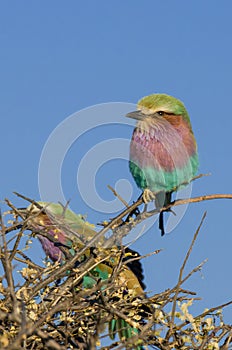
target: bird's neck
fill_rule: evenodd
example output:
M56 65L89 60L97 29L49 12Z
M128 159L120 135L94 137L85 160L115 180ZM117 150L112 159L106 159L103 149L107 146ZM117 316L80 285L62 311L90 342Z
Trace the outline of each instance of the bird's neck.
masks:
M182 137L186 134L192 133L191 125L180 115L171 115L169 114L164 117L148 118L144 120L138 122L135 129L138 134L143 135L147 139L151 139L156 138L154 139L165 138Z

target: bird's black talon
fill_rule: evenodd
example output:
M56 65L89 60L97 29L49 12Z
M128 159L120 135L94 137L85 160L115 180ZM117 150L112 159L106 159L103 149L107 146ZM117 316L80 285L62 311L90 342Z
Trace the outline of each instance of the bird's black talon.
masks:
M125 220L125 223L128 223L133 216L134 214L136 218L141 213L138 207L137 207L129 213Z
M136 217L141 213L139 208L138 207L134 210L134 214L136 215Z

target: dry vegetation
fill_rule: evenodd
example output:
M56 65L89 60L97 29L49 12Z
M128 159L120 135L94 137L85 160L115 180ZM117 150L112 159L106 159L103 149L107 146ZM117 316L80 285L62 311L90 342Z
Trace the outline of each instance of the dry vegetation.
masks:
M22 217L16 207L10 202L6 200L10 213L3 213L1 219L1 249L0 253L1 263L0 292L0 348L9 350L32 349L52 349L56 350L77 349L137 349L141 346L164 350L175 349L229 349L232 342L232 326L223 323L222 308L230 303L213 308L194 316L189 311L189 307L196 302L198 298L194 291L184 290L184 283L190 278L193 273L200 270L204 261L185 276L185 267L205 216L197 229L177 278L177 284L172 288L150 297L142 296L136 298L129 294L122 296L116 277L127 262L122 262L123 252L109 249L101 249L95 248L92 255L83 261L82 257L91 242L63 265L46 262L43 267L35 263L30 246L36 233L31 233L29 223L30 217ZM132 227L145 218L157 212L137 214L133 220L129 213L136 210L137 205L142 203L140 199L103 228L96 236L103 235L110 229L120 237L126 235ZM118 254L118 262L110 279L106 281L99 281L92 289L83 289L81 283L82 279L91 269L102 261L108 260ZM112 340L108 335L107 323L114 318L119 318L123 319L140 330L139 335L132 336L129 340L120 340L116 337ZM215 195L202 197L186 201L193 202L207 199L220 198L232 198L232 195ZM114 235L105 243L108 247L112 246ZM180 200L172 205L182 204ZM126 218L123 224L122 218Z

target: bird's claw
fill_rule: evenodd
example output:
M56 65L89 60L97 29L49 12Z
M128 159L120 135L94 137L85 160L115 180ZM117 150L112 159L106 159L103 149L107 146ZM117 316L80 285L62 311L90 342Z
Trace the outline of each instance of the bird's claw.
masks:
M154 200L155 200L155 193L150 190L151 189L146 188L143 193L142 196L143 202L146 204Z
M140 211L138 207L136 208L130 212L125 220L125 223L129 223L133 218L134 214L136 218L139 214L140 216Z

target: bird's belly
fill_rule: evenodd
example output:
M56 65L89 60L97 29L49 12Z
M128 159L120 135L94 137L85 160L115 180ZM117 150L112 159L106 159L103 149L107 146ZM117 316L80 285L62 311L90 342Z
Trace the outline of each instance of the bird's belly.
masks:
M172 135L163 135L163 137L154 138L144 137L142 138L135 134L131 142L130 151L130 170L136 182L137 186L143 189L148 188L155 192L164 191L174 191L184 183L188 183L196 173L198 166L198 159L196 151L191 155L190 155L187 148L177 133L174 137L172 132Z
M38 235L38 237L45 252L47 256L49 256L50 259L55 262L57 261L61 261L63 257L63 255L59 247L55 246L55 244L45 237Z

